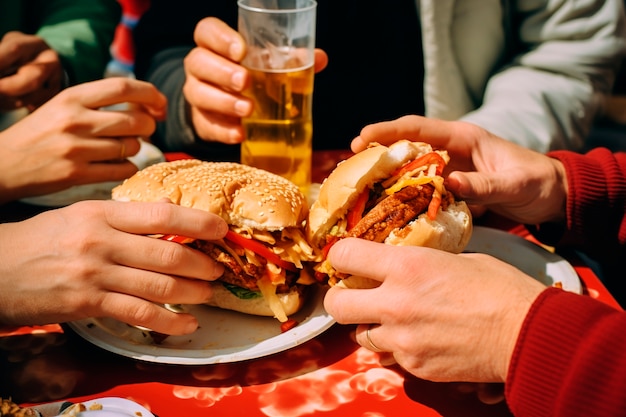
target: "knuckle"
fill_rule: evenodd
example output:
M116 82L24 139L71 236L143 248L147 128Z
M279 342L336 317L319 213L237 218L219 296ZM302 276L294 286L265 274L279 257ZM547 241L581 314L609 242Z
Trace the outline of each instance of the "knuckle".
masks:
M126 313L125 316L130 317L135 322L131 324L143 325L147 327L151 327L150 324L155 321L158 315L157 309L159 307L151 303L145 302L147 303L142 303L134 304L131 310Z

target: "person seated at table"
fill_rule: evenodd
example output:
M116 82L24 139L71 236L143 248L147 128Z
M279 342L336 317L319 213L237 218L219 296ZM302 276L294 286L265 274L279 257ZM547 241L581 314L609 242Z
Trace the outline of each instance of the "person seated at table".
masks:
M156 303L177 303L199 304L209 299L211 289L205 282L218 278L223 272L223 266L215 262L207 255L183 245L145 236L156 233L170 233L208 240L222 239L228 229L226 222L219 216L200 210L187 208L165 202L149 203L109 201L82 201L66 207L48 211L20 222L0 224L0 326L39 325L72 321L92 317L111 317L130 324L143 326L158 332L169 334L188 334L197 329L198 322L191 314L175 313L166 309Z
M115 0L95 0L86 2L81 0L3 0L0 5L0 112L7 112L22 108L32 111L67 86L73 85L102 78L107 64L110 59L110 47L121 16L121 5Z
M515 268L488 255L476 253L453 254L423 247L398 247L351 238L338 241L329 252L328 259L337 271L380 281L380 286L373 289L344 289L333 286L324 299L325 309L340 323L357 323L356 338L363 347L376 351L391 352L399 364L417 377L433 381L504 382L506 402L515 416L623 416L626 409L626 312L589 297L546 286ZM614 153L604 148L597 148L585 154L557 150L546 155L527 149L495 136L473 124L426 119L418 116L408 116L396 120L367 126L352 143L352 150L358 152L374 141L386 144L402 139L428 142L449 152L451 159L446 187L458 197L473 205L484 205L488 209L522 223L540 240L551 245L578 245L600 260L622 266L626 257L626 153Z
M122 180L129 177L137 171L137 167L125 158L136 154L140 148L139 137L147 137L154 132L156 120L165 117L167 99L151 83L119 77L92 81L65 89L26 117L0 132L0 204L21 198L55 192L76 185ZM132 107L127 110L100 110L100 107L132 102Z
M452 120L461 119L475 123L508 140L542 152L554 149L580 149L605 96L610 92L625 46L625 23L622 0L594 0L586 2L486 1L401 0L382 8L379 0L352 1L318 0L316 38L317 51L313 109L313 143L315 149L344 149L349 146L348 139L367 124L411 114L425 114L430 117ZM253 103L241 93L250 84L250 73L240 65L247 48L237 31L237 4L234 0L210 1L181 0L175 4L161 0L153 0L133 31L136 50L134 71L137 77L154 83L169 99L168 119L159 123L152 141L164 151L184 151L200 158L214 160L238 158L238 144L244 139L241 118L251 114Z

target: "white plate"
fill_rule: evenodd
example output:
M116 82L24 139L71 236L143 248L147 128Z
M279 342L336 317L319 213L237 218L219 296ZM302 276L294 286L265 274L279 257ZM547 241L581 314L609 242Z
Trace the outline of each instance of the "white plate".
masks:
M55 417L61 417L68 415L79 417L126 417L124 416L133 417L141 416L144 417L156 417L151 412L142 406L128 399L113 397L106 397L102 398L81 402L87 409L86 411L75 414L69 412L70 408L63 411L67 414L62 414ZM90 407L102 408L98 410L90 410Z
M575 270L566 260L536 244L516 235L495 229L477 226L473 231L472 237L465 251L484 253L491 255L514 266L548 286L561 285L564 290L582 294L582 286L579 278Z
M109 200L111 197L111 192L113 188L121 183L121 181L115 181L111 182L106 182L74 186L67 189L46 195L30 197L19 200L29 204L50 207L60 207L69 205L79 201L88 200ZM156 163L165 161L164 154L155 146L142 140L139 152L135 155L127 159L138 167L139 170Z
M199 329L190 335L182 336L169 336L160 344L146 343L146 335L138 329L112 319L88 319L69 323L70 327L84 339L102 348L121 355L144 361L161 363L193 365L234 362L261 357L280 352L299 345L313 338L329 328L335 322L323 307L323 299L326 288L315 286L308 302L300 312L292 316L299 324L289 331L281 333L279 320L269 317L258 317L201 305L185 306L185 310L196 316L200 324Z

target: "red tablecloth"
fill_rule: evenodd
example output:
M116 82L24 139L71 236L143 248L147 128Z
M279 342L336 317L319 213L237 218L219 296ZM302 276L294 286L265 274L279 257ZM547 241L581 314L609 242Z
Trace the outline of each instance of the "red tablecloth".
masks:
M482 404L465 384L433 383L417 379L396 366L389 354L375 354L359 346L353 341L355 327L336 324L322 334L294 348L262 358L239 362L207 365L175 365L141 362L103 350L86 341L68 328L58 325L0 330L0 395L11 395L16 402L27 405L63 400L75 402L110 396L128 398L142 405L160 417L206 415L216 416L278 417L332 416L403 417L407 416L436 417L511 416L504 402L492 405ZM591 269L577 259L569 259L582 281L587 295L619 307ZM320 182L341 158L351 155L344 151L316 152L314 167L314 181ZM524 228L495 217L480 219L481 224L496 227L529 238ZM178 159L185 156L173 154L167 159Z

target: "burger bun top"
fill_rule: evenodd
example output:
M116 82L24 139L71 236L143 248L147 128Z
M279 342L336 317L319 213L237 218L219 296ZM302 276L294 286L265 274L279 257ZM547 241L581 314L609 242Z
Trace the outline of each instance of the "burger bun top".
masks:
M225 162L209 162L192 159L186 159L152 165L138 172L113 189L112 198L119 201L133 201L156 202L166 198L181 206L204 210L218 215L231 225L269 231L280 230L287 227L300 227L308 215L308 206L306 198L296 185L280 176L252 167L237 163Z

